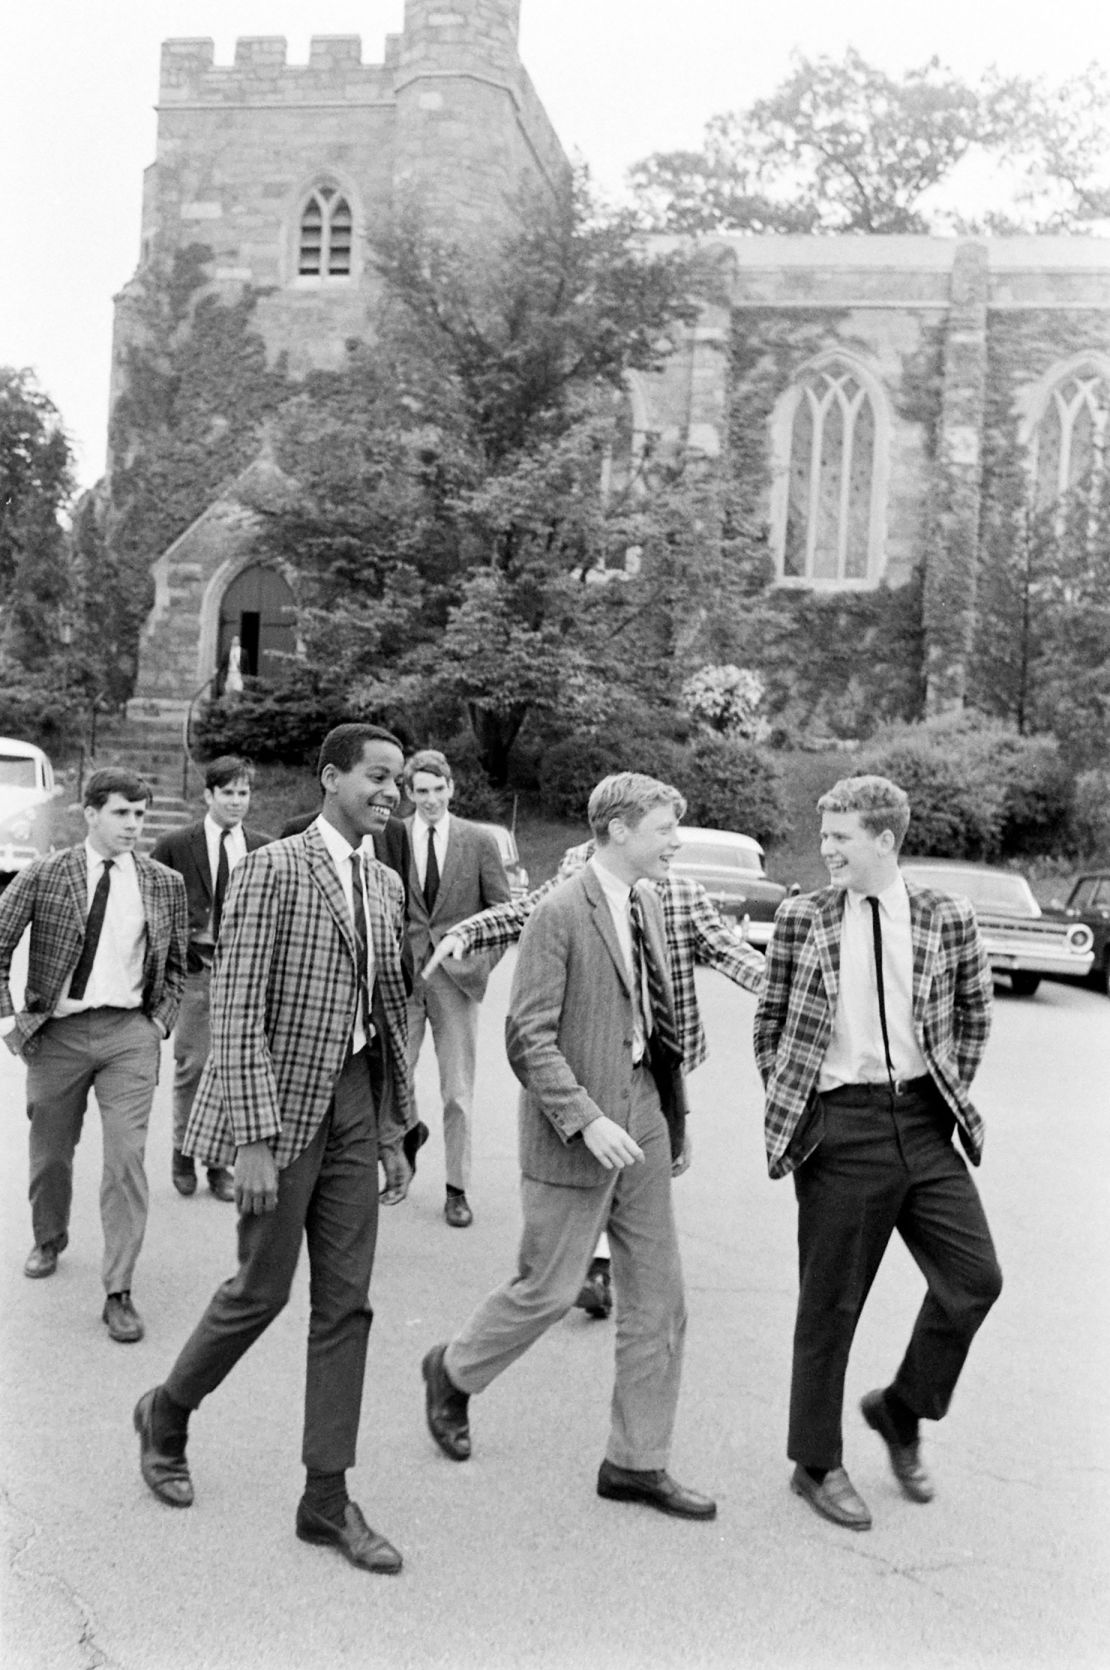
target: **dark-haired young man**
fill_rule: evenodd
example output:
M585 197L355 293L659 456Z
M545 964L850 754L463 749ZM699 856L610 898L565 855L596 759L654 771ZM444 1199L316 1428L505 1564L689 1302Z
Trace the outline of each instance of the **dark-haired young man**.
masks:
M231 877L215 957L211 1011L212 1046L186 1132L184 1149L207 1166L234 1165L235 1198L239 1210L238 1271L219 1288L163 1384L142 1396L135 1411L142 1474L151 1491L168 1506L188 1507L194 1500L186 1453L188 1416L226 1376L287 1302L303 1238L308 1246L310 1311L302 1456L308 1478L294 1525L300 1539L335 1546L355 1567L380 1573L400 1570L401 1554L369 1527L346 1493L346 1471L354 1464L371 1312L369 1293L377 1231L379 1158L391 1193L402 1199L411 1175L402 1148L410 1107L406 1054L406 1004L400 952L405 920L400 879L363 851L363 838L385 822L396 802L404 755L395 737L373 725L345 724L327 733L317 763L324 799L322 815L303 833L262 847L242 860ZM374 1074L372 1052L382 1053Z
M135 850L151 794L146 782L126 770L104 769L90 775L83 796L87 834L84 843L36 862L18 876L0 899L0 1027L9 1049L26 1060L30 1135L30 1190L34 1243L23 1270L32 1279L51 1276L68 1242L74 1157L90 1090L94 1090L102 1121L104 1161L100 1200L104 1238L103 1279L106 1295L103 1317L112 1339L125 1344L141 1340L144 1327L131 1301L132 1277L145 1232L149 1192L144 1167L145 1143L163 1040L174 1025L185 977L187 928L185 888L181 878ZM31 932L24 1010L15 1015L8 982L12 954L28 926Z
M888 778L864 775L842 780L820 799L821 847L831 886L780 904L755 1019L755 1054L766 1089L765 1136L771 1177L793 1175L798 1208L799 1296L794 1338L788 1454L796 1464L790 1486L821 1516L847 1529L866 1531L872 1518L842 1465L842 1411L845 1371L858 1320L892 1233L897 1231L927 1280L926 1294L900 1365L890 1385L867 1394L860 1405L864 1420L882 1438L902 1494L919 1504L931 1500L935 1489L920 1457L919 1421L945 1415L973 1338L1001 1289L1001 1276L980 1197L952 1140L955 1131L972 1164L980 1163L984 1127L968 1093L988 1039L992 997L991 969L970 903L905 881L897 860L910 820L909 797Z
M182 1152L185 1130L210 1046L209 1010L212 962L230 875L243 856L265 844L271 837L243 826L251 798L252 771L248 761L230 754L213 760L205 767L205 817L199 821L159 837L150 856L183 876L188 901L189 931L187 976L174 1037L173 1136L172 1181L179 1195L193 1196L197 1185L194 1159ZM208 1188L221 1201L234 1200L232 1173L225 1167L210 1167L207 1174Z

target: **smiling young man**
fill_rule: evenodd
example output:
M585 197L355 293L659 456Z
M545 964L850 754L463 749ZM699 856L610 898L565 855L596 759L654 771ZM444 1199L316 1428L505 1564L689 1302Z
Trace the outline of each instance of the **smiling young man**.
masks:
M872 1516L842 1466L842 1406L847 1362L858 1319L892 1233L897 1230L926 1279L927 1291L900 1366L889 1386L866 1394L860 1406L865 1421L883 1439L901 1493L918 1504L931 1500L935 1490L920 1456L919 1421L945 1415L971 1343L1001 1288L1001 1277L980 1198L952 1139L955 1130L973 1165L980 1162L984 1129L968 1093L987 1041L992 997L991 971L970 904L903 880L897 858L911 818L908 797L897 785L877 775L843 779L820 799L821 848L832 886L780 905L755 1020L755 1052L766 1090L766 1143L771 1177L793 1174L798 1208L799 1296L794 1339L788 1454L796 1464L790 1486L821 1516L848 1529L867 1530Z
M684 1091L661 908L655 895L637 883L665 877L685 804L677 789L641 774L621 773L600 782L589 800L589 819L598 847L584 870L539 901L522 932L506 1024L508 1058L522 1086L519 1119L524 1224L516 1275L491 1293L451 1342L434 1348L423 1359L427 1423L436 1442L451 1459L464 1462L471 1453L468 1404L575 1304L601 1229L608 1227L617 1300L616 1371L609 1442L597 1479L598 1494L611 1500L642 1503L676 1516L708 1520L717 1512L712 1500L676 1483L666 1471L680 1385L686 1309L671 1197L672 1168L686 1148Z
M389 1573L401 1570L401 1554L368 1526L346 1491L346 1472L354 1463L371 1317L369 1294L377 1232L379 1159L393 1198L403 1198L410 1174L401 1146L409 1117L405 994L402 974L403 890L396 874L365 853L362 839L384 824L398 799L403 756L397 739L376 726L348 723L330 731L321 748L317 769L324 797L322 815L301 834L265 846L244 858L231 877L217 944L211 1006L212 1046L186 1132L185 1149L207 1166L234 1165L239 1271L219 1288L163 1384L144 1395L134 1413L143 1479L167 1506L190 1507L194 1493L186 1459L187 1421L281 1310L288 1298L303 1238L308 1247L310 1311L302 1454L307 1479L294 1524L298 1538L334 1546L358 1569Z
M87 837L82 844L39 861L20 873L0 901L0 1030L9 1048L26 1061L30 1149L30 1196L35 1243L23 1267L28 1278L48 1278L68 1243L74 1156L90 1092L94 1090L103 1128L103 1177L100 1200L104 1242L104 1320L113 1341L137 1343L145 1330L131 1299L132 1277L145 1232L149 1194L144 1165L145 1142L164 1038L173 1027L186 974L186 893L180 877L135 851L150 798L150 788L132 773L111 767L90 775L83 796ZM28 925L31 931L24 1011L15 1015L8 983L12 955Z
M150 856L183 876L189 907L188 971L174 1038L173 1135L172 1180L177 1193L187 1197L196 1193L196 1173L193 1158L182 1153L184 1136L203 1067L210 1051L209 1011L212 961L231 872L246 854L265 844L271 837L243 826L250 803L252 775L248 761L237 756L221 756L206 765L204 797L207 810L204 819L160 837ZM222 1201L234 1200L234 1185L227 1167L212 1167L207 1174L209 1191Z

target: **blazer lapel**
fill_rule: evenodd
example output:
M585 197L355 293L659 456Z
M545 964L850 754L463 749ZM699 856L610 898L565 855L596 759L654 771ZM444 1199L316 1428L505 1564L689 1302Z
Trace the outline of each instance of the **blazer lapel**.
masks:
M839 889L829 890L816 915L813 938L823 977L830 1014L835 1013L838 998L839 978L840 943L844 904L844 895Z
M89 907L88 894L88 867L85 847L83 843L71 849L65 871L65 878L67 889L79 935L83 936Z
M585 896L592 912L594 923L605 945L626 994L631 995L631 979L614 925L608 899L597 877L588 867L582 873Z
M322 837L310 827L305 833L305 849L312 877L337 925L356 965L358 953L355 941L353 921L335 865Z
M940 928L935 912L923 894L912 883L906 882L909 897L913 954L913 1012L915 1020L922 1020L929 999L933 973L941 942Z
M465 866L465 851L466 831L456 818L450 818L450 833L445 854L441 844L437 842L437 856L440 872L440 881L431 915L433 919L441 915L445 905L449 903L450 894L461 871Z

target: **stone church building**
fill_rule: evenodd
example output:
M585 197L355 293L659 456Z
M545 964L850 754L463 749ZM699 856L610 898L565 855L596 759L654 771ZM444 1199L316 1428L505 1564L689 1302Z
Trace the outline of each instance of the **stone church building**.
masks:
M724 471L746 470L744 491L767 532L775 585L788 591L849 593L904 586L923 572L928 701L934 709L961 701L988 450L1020 449L1038 496L1055 496L1103 454L1110 411L1110 241L1080 238L785 237L737 235L715 239L727 296L687 331L660 377L633 377L628 391L634 429L700 452ZM518 190L557 191L569 164L517 53L520 0L406 0L403 33L386 38L381 62L364 62L359 36L314 38L307 65L288 64L283 38L241 38L232 65L216 65L210 39L167 40L162 51L156 156L144 179L140 269L117 300L112 406L128 393L132 354L145 329L139 300L183 252L204 248L203 293L232 306L248 287L257 297L251 318L270 358L294 376L341 367L352 342L369 336L376 281L365 255L367 237L402 192L417 192L444 226L468 233L499 222ZM178 720L199 691L218 688L233 637L240 641L243 671L263 673L294 642L293 575L256 559L243 485L259 490L273 471L261 426L252 458L228 473L205 508L151 556L156 598L143 632L131 718ZM128 461L112 450L108 477Z

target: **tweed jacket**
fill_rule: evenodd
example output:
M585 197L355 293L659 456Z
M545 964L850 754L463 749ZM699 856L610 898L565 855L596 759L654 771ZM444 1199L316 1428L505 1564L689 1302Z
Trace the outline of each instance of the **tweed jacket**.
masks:
M603 1114L628 1129L632 1094L633 1001L631 983L603 889L591 867L549 893L531 914L522 933L506 1019L506 1047L510 1065L523 1087L519 1108L520 1165L525 1178L561 1186L596 1187L610 1175L580 1138L583 1127ZM645 930L661 970L665 971L662 911L656 898L643 891ZM672 1096L680 1119L685 1108L679 1063L671 1066ZM676 1131L672 1123L672 1151L676 1146Z
M191 824L161 835L150 853L153 859L180 874L184 880L188 902L189 950L189 971L195 972L204 965L204 960L193 948L194 939L207 933L212 913L213 891L204 818ZM248 853L267 843L271 836L244 827L243 832Z
M326 1114L348 1051L358 997L358 956L352 920L340 880L321 834L314 825L302 834L265 845L242 860L231 873L216 953L211 998L211 1052L202 1076L182 1147L207 1165L230 1165L238 1146L268 1140L280 1170L306 1148ZM363 872L375 968L375 1014L381 1017L385 1060L384 1093L378 1107L379 1149L394 1148L413 1120L407 1069L407 1010L399 950L404 929L403 890L397 874L364 855Z
M17 876L0 897L0 1018L15 1013L9 985L11 958L28 924L32 928L23 1009L6 1041L12 1052L28 1058L38 1048L37 1032L50 1018L78 961L83 943L88 909L88 874L86 849L83 843L35 862ZM142 979L142 1011L168 1033L175 1023L185 978L187 950L187 911L185 887L180 876L148 857L136 853L135 863L146 926Z
M662 904L666 946L673 989L675 1017L687 1074L706 1061L708 1049L696 993L695 965L709 966L750 992L759 993L764 979L764 957L742 939L722 920L701 884L687 877L670 876L664 881L644 883L654 891ZM536 904L566 879L584 868L595 847L590 841L568 849L555 876L522 899L496 906L451 929L462 938L467 951L502 948L516 941Z
M416 971L421 970L441 938L461 920L488 907L511 899L511 890L494 837L488 831L452 814L446 856L442 860L439 886L432 911L428 912L419 878L415 854L414 816L405 819L412 849L408 906L408 932ZM485 993L489 976L501 953L482 952L458 960L448 959L440 968L466 995L480 1002Z
M765 1139L770 1175L780 1178L796 1168L820 1142L824 1123L815 1087L832 1031L838 992L844 890L832 888L782 901L768 950L766 982L755 1013L754 1038L756 1059L766 1090ZM913 1019L916 1038L932 1079L954 1115L962 1143L973 1164L980 1163L984 1124L967 1094L988 1039L993 995L992 976L972 906L966 901L907 882L913 950Z

